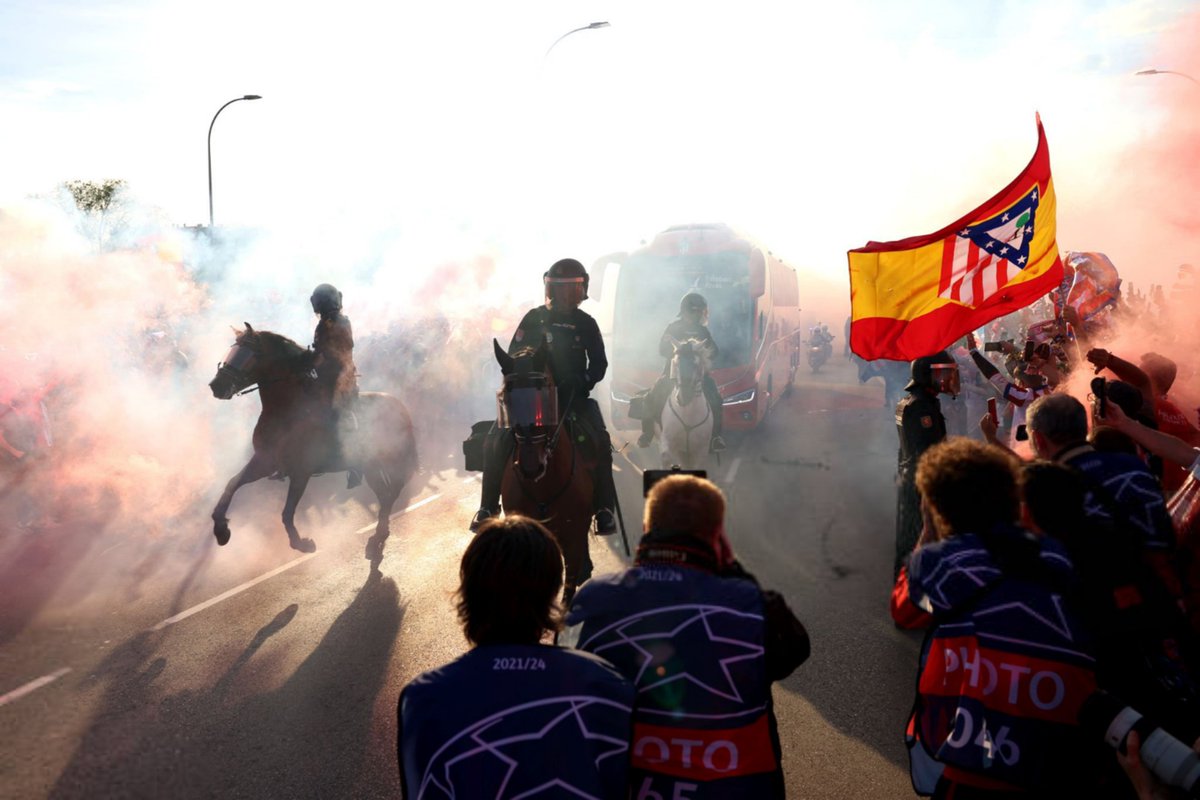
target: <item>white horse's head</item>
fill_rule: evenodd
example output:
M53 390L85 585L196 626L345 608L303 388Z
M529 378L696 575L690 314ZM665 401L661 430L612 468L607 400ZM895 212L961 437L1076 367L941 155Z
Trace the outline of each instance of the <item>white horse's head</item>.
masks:
M671 377L674 383L678 403L682 406L689 404L697 395L702 393L702 382L710 367L711 355L705 343L698 339L689 339L682 341L672 340L673 350L671 365Z

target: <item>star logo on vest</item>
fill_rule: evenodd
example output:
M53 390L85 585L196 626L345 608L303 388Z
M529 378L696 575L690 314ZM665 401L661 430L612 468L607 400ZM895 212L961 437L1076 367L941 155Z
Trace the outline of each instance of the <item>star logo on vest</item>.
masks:
M498 799L568 796L586 798L593 796L574 784L579 776L609 764L615 769L628 751L628 742L605 735L603 731L614 729L614 719L627 719L630 709L624 705L601 697L565 696L530 702L501 711L470 725L444 744L429 764L422 778L417 799L468 797L493 797ZM578 742L572 750L578 753L578 758L547 760L547 741L565 741Z
M612 626L580 646L617 664L630 663L637 667L635 682L641 696L649 695L651 705L671 707L672 713L682 717L688 717L688 709L683 706L691 695L693 707L730 704L739 711L747 711L741 688L755 683L749 676L762 668L764 650L760 644L745 639L748 622L762 620L761 616L712 605L687 605L641 613ZM695 689L708 697L705 701L694 700ZM687 650L686 663L675 655L678 650Z
M1036 183L1027 194L1007 209L988 219L966 226L945 242L939 296L968 306L977 307L996 294L1028 264L1030 247L1034 236L1035 220L1039 203L1039 192Z

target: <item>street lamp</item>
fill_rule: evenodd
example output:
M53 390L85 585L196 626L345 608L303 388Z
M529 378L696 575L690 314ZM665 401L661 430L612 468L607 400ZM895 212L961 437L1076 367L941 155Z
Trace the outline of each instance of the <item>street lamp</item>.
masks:
M609 27L610 23L606 21L598 21L585 26L568 31L558 38L547 50L544 57L547 57L557 44L567 37L574 33L581 31Z
M1137 71L1135 74L1140 76L1147 75L1172 74L1185 78L1200 87L1200 81L1188 74L1172 70L1163 70L1150 68Z
M210 232L214 224L213 217L213 203L211 155L211 138L213 127L219 114L228 106L236 102L243 100L256 100L261 99L261 96L248 94L234 99L227 102L218 109L211 122L208 134L208 184L209 200L210 222Z

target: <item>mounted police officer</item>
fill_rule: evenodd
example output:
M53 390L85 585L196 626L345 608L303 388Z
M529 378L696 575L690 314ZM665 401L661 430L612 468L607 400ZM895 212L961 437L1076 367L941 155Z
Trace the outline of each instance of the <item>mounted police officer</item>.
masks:
M918 540L923 524L919 498L915 483L916 469L921 455L932 446L944 440L947 435L945 418L941 411L938 394L957 395L960 387L957 363L945 350L916 359L910 365L911 379L905 388L908 393L896 406L895 417L899 441L898 470L898 499L897 504L894 573L898 571Z
M339 450L338 460L344 460L345 433L357 428L352 406L358 397L357 373L353 358L354 341L350 320L342 312L342 293L331 284L319 284L310 297L313 312L321 316L315 330L309 365L316 373L315 387L317 396L328 413L328 425L335 435ZM361 482L362 474L358 470L348 469L347 488L353 488Z
M670 366L674 351L674 343L691 339L699 340L708 351L711 359L715 359L720 351L707 326L708 316L708 303L700 292L690 291L681 298L679 314L667 327L660 339L659 352L666 361L663 374L645 396L644 417L642 421L642 433L637 442L640 447L648 447L653 440L656 422L660 419L671 389ZM713 421L710 452L719 452L725 450L726 445L721 435L723 419L723 402L717 385L710 373L705 373L702 383L703 393L709 405Z
M558 403L563 414L576 414L592 438L596 456L594 508L597 534L610 535L617 531L615 515L616 490L613 482L611 442L597 403L588 397L590 391L604 377L608 365L603 341L596 320L578 307L587 296L589 278L583 265L575 259L561 259L544 274L546 303L528 311L521 321L508 348L509 355L527 346L535 347L543 340L549 345L551 369L558 392ZM499 512L504 463L511 449L511 439L493 434L486 444L481 505L469 528L474 531Z

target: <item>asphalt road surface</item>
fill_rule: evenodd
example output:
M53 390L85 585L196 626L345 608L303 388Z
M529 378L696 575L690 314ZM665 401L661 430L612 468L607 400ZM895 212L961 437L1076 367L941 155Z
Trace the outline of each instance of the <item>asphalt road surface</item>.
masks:
M313 480L296 521L319 545L315 555L290 551L278 519L284 485L268 480L242 490L231 511L232 542L219 549L204 510L146 531L121 526L121 501L94 497L85 512L59 507L48 521L20 527L6 521L0 555L0 796L6 798L367 798L400 796L395 760L395 707L400 690L412 676L452 659L466 649L451 606L460 555L470 538L465 526L478 504L479 478L460 470L463 429L422 443L423 469L400 502L378 572L363 557L373 520L369 490L345 491L341 475ZM893 629L888 614L894 504L895 433L877 381L860 387L848 362L836 358L817 375L804 374L758 432L738 437L710 472L730 497L729 533L738 555L764 586L781 590L812 636L813 657L774 690L790 798L912 798L901 733L912 701L919 637ZM655 465L656 455L629 444L615 460L626 524L640 529L642 467ZM597 574L620 568L619 540L591 540ZM617 432L617 445L637 437Z

